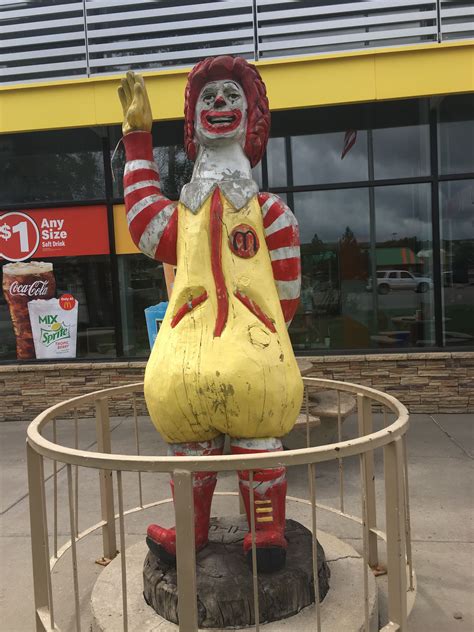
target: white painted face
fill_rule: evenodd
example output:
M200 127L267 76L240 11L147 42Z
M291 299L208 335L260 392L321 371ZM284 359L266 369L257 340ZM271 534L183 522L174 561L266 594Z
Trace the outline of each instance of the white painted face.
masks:
M206 146L227 140L237 140L243 145L245 141L245 137L247 121L247 101L243 89L238 83L227 79L207 83L202 90L196 103L195 116L195 132L197 143Z

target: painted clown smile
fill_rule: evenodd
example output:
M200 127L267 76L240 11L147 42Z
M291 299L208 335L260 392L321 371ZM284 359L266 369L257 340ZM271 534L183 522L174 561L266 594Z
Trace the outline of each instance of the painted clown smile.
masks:
M212 110L203 110L201 113L201 123L204 129L209 132L220 134L235 130L239 125L242 119L242 112L238 108L233 110L222 111Z

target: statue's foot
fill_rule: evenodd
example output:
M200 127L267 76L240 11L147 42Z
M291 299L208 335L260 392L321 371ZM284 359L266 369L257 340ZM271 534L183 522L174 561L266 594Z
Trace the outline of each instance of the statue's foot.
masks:
M175 528L167 529L163 528L158 525L153 524L148 526L147 533L146 542L149 549L159 560L169 565L174 565L176 562L176 537Z
M148 526L147 531L146 543L150 551L165 564L172 565L176 563L176 535L175 528L167 529L163 528L158 525L153 524ZM197 552L206 546L208 542L208 523L206 528L196 529L195 534L195 547Z
M257 568L258 572L271 573L280 570L284 567L286 560L286 555L287 541L283 534L278 531L268 531L258 532L255 533L256 539L256 550ZM250 569L253 569L252 556L252 543L251 532L244 537L244 552Z

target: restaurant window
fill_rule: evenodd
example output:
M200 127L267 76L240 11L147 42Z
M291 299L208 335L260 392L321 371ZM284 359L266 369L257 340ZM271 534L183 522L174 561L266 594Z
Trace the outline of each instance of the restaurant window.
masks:
M365 290L369 273L369 260L367 249L369 238L369 196L366 188L294 193L294 210L299 223L301 242L302 272L302 285L300 305L290 328L290 336L295 349L322 349L359 348L369 346L369 330L371 322L371 306L370 299Z
M149 258L142 254L124 255L118 257L119 284L120 290L120 303L124 356L148 357L150 349L144 310L149 307L168 300L163 268L163 264Z
M324 183L351 182L367 180L368 174L367 132L363 130L348 129L334 132L295 136L291 137L291 146L293 166L293 179L294 185L315 185Z
M163 194L171 200L178 200L182 188L191 178L194 164L188 159L182 142L183 136L183 125L181 121L171 123L154 123L152 132L153 142L153 157L158 167L160 178L160 184ZM113 180L113 194L115 199L123 199L123 174L126 160L124 147L120 141L121 137L121 129L117 127L109 127L109 138L111 149Z
M103 200L105 196L105 186L102 141L98 130L86 128L80 129L0 135L0 161L2 165L0 172L0 204L7 205L40 202L65 202Z
M439 170L442 175L453 174L474 173L474 94L454 95L442 97L437 105L438 119L438 136Z
M376 320L374 333L371 337L371 347L394 348L405 346L418 347L432 346L435 341L435 325L433 289L433 261L430 184L421 184L404 184L392 186L375 187L375 252L370 253L376 272L375 284L370 278L367 288L372 297Z
M269 139L266 152L268 173L268 181L269 187L283 187L287 186L287 163L285 143L285 138L281 137L275 137Z
M418 101L405 101L393 103L381 103L373 105L373 129L372 134L374 169L374 179L388 179L429 176L430 172L429 112L427 100Z

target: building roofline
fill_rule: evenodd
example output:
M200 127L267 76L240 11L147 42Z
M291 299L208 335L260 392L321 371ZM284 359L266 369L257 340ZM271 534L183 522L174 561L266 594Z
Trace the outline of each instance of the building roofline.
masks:
M265 60L256 63L266 84L272 110L279 110L460 93L474 91L474 39L459 41L413 45ZM96 77L0 86L0 133L117 124L121 124L122 114L116 90L121 73ZM156 121L173 120L183 118L183 94L189 67L184 68L144 71Z

